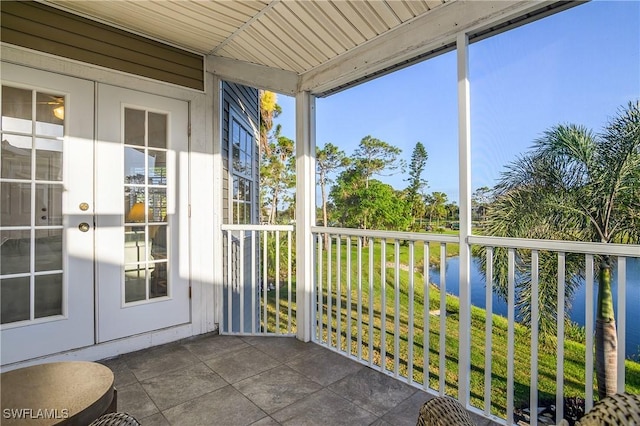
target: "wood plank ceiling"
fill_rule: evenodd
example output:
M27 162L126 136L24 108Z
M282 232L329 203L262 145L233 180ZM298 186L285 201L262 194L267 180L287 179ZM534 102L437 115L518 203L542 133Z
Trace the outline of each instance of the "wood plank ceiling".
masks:
M105 1L50 0L45 2L75 13L91 18L201 54L219 56L303 74L416 18L455 0L322 0L318 1L298 0L196 0L162 1L135 0Z

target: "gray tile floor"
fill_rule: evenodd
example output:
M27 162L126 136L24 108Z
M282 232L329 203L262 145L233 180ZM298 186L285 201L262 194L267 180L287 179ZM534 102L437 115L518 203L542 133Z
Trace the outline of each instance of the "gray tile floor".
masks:
M430 396L419 390L313 343L304 343L293 338L279 337L239 337L210 334L101 361L114 371L118 398L118 410L130 413L145 425L368 425L415 425L419 409ZM474 417L479 426L490 425L490 420Z

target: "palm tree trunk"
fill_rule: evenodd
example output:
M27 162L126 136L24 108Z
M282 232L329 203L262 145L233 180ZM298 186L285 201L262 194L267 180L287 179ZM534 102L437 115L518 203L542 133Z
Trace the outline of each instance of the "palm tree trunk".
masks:
M617 357L618 359L616 326L613 305L613 299L611 289L611 266L608 259L603 259L599 280L598 305L597 304L596 327L595 341L596 351L596 370L598 389L598 394L601 399L609 395L615 394L617 390Z

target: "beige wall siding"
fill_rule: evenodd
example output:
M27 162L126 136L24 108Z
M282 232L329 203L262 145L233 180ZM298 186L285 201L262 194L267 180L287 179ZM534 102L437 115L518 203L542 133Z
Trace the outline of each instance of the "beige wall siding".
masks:
M0 1L2 20L0 39L4 42L108 68L204 91L204 57L133 34L32 1Z

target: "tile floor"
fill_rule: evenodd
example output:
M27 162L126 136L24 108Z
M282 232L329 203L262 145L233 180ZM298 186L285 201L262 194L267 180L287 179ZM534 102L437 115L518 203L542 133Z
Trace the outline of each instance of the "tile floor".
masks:
M415 425L420 407L430 396L419 390L313 343L304 343L293 338L279 337L239 337L210 334L101 361L114 371L118 398L118 410L130 413L144 425L177 425L181 426L210 425L377 425ZM492 425L490 420L473 416L479 426Z

